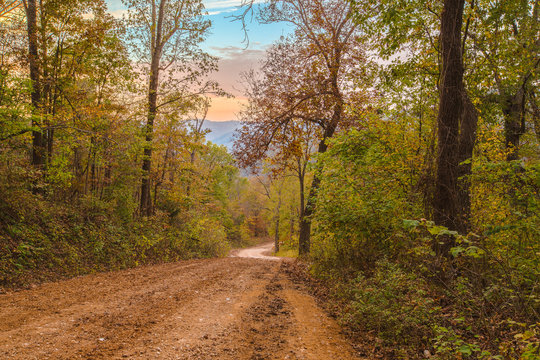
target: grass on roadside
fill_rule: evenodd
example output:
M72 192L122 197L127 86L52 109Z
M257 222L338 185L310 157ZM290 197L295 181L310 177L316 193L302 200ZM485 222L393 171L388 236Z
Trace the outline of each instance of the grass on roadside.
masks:
M297 249L281 248L278 252L274 253L274 256L281 257L297 258L298 256L298 251Z

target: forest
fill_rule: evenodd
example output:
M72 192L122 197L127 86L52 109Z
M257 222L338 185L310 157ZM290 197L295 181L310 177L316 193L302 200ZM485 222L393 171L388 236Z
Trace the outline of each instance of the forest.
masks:
M204 127L212 97L231 97L212 77L220 61L202 46L212 27L202 0L121 0L128 11L122 18L111 16L104 0L0 0L0 290L106 271L197 258L225 257L231 249L273 240L276 256L295 257L323 290L329 307L352 338L373 348L374 359L540 359L540 64L539 0L274 0L242 2L240 15L230 19L249 29L249 17L262 24L285 23L293 30L269 46L258 68L241 74L247 103L237 117L243 123L235 135L232 149L207 141Z

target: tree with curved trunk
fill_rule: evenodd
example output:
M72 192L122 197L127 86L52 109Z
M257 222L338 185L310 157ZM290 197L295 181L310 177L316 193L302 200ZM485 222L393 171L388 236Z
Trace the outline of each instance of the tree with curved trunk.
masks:
M279 134L291 134L291 124L297 121L311 124L317 128L318 152L323 154L327 148L327 142L339 129L349 127L355 119L345 110L352 98L356 98L358 106L361 107L365 93L361 88L365 63L363 46L357 34L358 25L353 21L351 7L348 2L339 0L287 0L285 1L273 1L259 14L264 22L283 21L291 23L295 26L294 37L282 40L267 53L267 58L262 68L262 80L257 80L253 74L249 92L250 104L247 112L249 116L237 138L235 152L241 163L248 164L255 162L263 157ZM302 214L299 238L299 253L306 256L310 251L311 217L315 208L315 200L320 178L316 171Z

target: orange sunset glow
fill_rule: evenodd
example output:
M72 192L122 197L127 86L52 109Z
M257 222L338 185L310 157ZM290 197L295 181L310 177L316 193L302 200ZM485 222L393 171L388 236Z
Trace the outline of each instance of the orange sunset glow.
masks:
M243 106L247 104L247 99L239 96L234 98L216 97L211 97L211 105L207 115L207 119L215 121L222 121L237 120L238 113L242 110Z

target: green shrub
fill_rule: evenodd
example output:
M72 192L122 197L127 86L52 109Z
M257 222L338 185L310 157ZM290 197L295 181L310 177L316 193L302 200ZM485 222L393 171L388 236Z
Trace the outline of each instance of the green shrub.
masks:
M427 285L421 278L385 260L377 262L372 278L359 274L353 282L349 290L349 304L342 314L341 320L353 329L374 332L389 346L397 346L403 350L403 354L420 347L427 348L432 334L432 328L439 310L434 301L429 295Z
M412 202L407 192L414 184L414 178L408 173L414 169L408 169L410 153L404 148L392 148L388 133L377 133L366 130L352 130L333 140L328 151L318 158L323 180L318 191L316 211L313 218L314 228L312 255L316 267L320 268L320 274L326 270L338 268L345 272L361 270L368 271L378 259L383 257L392 258L403 252L405 245L400 237L396 235L396 229L400 227L403 216L419 217L421 213L420 205Z

